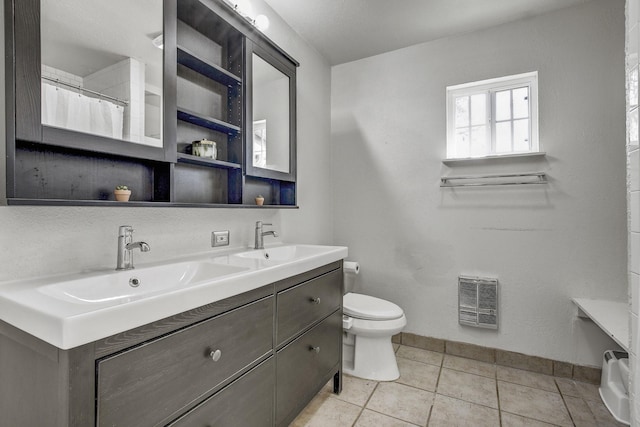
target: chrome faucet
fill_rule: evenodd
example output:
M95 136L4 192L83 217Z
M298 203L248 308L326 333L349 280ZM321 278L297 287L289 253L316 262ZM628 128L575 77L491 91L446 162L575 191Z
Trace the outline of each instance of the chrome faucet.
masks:
M255 229L255 242L254 249L264 249L264 244L263 237L266 235L271 235L274 237L278 237L277 231L263 231L263 225L273 225L270 223L264 223L261 221L257 221Z
M146 252L150 251L150 246L145 242L132 242L133 228L130 226L119 226L118 241L117 265L116 270L127 270L134 269L133 260L133 250L137 248L142 252Z

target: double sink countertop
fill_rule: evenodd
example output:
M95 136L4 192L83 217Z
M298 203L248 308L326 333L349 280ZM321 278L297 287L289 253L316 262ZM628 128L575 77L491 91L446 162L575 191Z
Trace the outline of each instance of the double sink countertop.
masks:
M348 247L292 244L280 244L257 250L240 249L200 254L149 264L141 264L134 269L122 271L109 270L35 278L0 283L0 319L48 343L65 350L85 344L183 312L237 295L345 258L348 254Z

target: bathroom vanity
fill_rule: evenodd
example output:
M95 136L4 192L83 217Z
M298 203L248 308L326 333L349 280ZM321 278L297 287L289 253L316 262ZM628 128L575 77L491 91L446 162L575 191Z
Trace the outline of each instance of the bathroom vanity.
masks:
M346 248L333 247L332 255L322 257L301 255L298 260L256 259L271 250L249 252L249 257L227 255L206 262L227 262L247 269L207 283L203 282L173 296L177 307L186 300L197 300L205 288L231 280L249 284L251 289L214 301L202 301L200 306L67 349L62 349L9 323L20 324L20 320L4 314L0 323L0 425L41 426L45 419L48 426L226 426L287 426L331 378L335 392L341 391L342 359L342 305L343 285L342 260L346 255ZM138 303L141 317L148 307L153 309L153 297L119 303L130 308L134 322ZM11 296L16 287L0 284L0 308L8 308L20 298ZM45 286L40 283L24 292L41 292ZM273 277L281 278L266 284L259 283ZM161 297L156 305L163 306Z

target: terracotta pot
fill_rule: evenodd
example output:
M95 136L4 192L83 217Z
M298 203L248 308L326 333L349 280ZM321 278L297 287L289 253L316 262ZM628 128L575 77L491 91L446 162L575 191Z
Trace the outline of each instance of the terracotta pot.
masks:
M114 194L117 202L118 201L125 202L129 201L130 196L131 194L131 190L114 190Z
M256 197L255 200L256 204L260 206L262 206L264 202L264 198L262 197Z

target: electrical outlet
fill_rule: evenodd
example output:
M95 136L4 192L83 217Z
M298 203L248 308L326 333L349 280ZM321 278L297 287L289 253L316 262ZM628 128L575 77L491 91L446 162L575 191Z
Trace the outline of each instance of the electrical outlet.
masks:
M224 246L228 246L230 241L229 236L229 230L226 230L222 231L216 231L212 232L211 243L212 247Z

